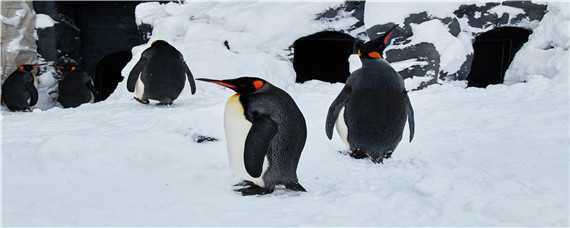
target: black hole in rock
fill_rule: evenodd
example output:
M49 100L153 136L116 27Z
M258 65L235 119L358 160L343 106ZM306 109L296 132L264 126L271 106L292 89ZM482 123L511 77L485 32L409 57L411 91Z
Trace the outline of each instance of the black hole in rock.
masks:
M349 68L348 58L352 52L354 39L352 36L341 32L329 31L323 31L308 36L302 37L295 41L293 45L294 49L294 56L293 65L297 75L296 82L301 83L306 81L315 79L328 82L345 82L350 73Z
M505 71L507 70L517 51L521 48L523 44L527 42L531 31L525 29L512 27L501 27L482 34L477 37L474 43L474 56L471 67L471 70L467 78L468 83L468 87L479 87L484 88L491 84L498 84L503 83Z
M123 67L129 62L132 57L131 52L127 50L113 53L108 55L104 57L97 63L95 71L94 82L95 89L97 90L98 94L96 101L102 101L108 98L115 90L119 82L123 81L123 77L121 74Z

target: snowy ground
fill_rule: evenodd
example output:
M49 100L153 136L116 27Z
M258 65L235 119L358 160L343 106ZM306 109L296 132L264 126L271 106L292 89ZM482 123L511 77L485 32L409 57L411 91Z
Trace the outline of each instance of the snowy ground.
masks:
M66 110L57 108L46 112L22 113L3 113L3 171L4 223L8 225L560 225L568 225L568 85L557 85L545 78L536 78L529 83L510 86L494 86L488 89L464 89L458 85L436 86L410 94L416 111L416 138L412 143L402 142L394 157L381 166L365 160L354 160L338 153L343 147L338 139L331 143L326 139L323 126L328 105L342 86L311 82L289 88L307 118L309 135L298 171L301 183L308 189L307 193L294 193L278 190L275 194L258 197L243 197L231 191L231 185L238 181L229 174L222 123L223 101L229 92L220 90L225 96L208 94L201 90L196 97L185 96L171 107L144 106L134 102L99 103ZM193 141L193 134L213 136L221 141L199 144ZM208 86L200 83L199 88Z
M198 92L193 96L186 90L171 107L144 106L131 99L123 84L109 100L72 109L57 108L29 113L2 112L3 221L4 225L218 225L222 226L265 225L303 225L388 226L392 225L521 226L533 225L568 226L569 143L568 64L568 33L548 45L554 46L545 51L537 44L559 28L543 25L541 35L533 36L522 53L541 53L541 57L552 57L553 67L525 68L532 58L517 56L520 65L512 68L511 85L494 85L486 89L466 88L464 82L445 83L409 93L416 112L416 135L412 144L403 140L392 158L383 165L376 165L366 160L355 160L339 153L344 148L338 137L331 141L325 137L324 126L327 108L343 85L312 81L304 84L292 84L294 73L289 62L282 59L284 47L305 31L299 28L289 37L275 38L278 46L270 45L271 33L254 40L260 31L281 28L239 26L236 21L224 17L225 10L239 18L253 17L242 8L256 5L219 6L212 3L201 3L203 8L166 7L155 28L157 36L170 41L181 50L195 75L221 78L246 74L259 75L287 90L299 105L307 120L308 138L298 169L300 181L309 192L294 193L279 189L272 195L244 197L232 191L232 185L238 182L229 172L223 128L223 107L231 91L197 81ZM165 22L188 17L185 10L198 16L187 26L159 26ZM196 134L219 138L217 142L195 143ZM291 8L291 12L318 12L320 6ZM232 37L233 52L227 52L221 44L226 37ZM316 25L306 25L309 31L321 29ZM279 7L264 12L276 15ZM562 21L555 15L549 22ZM133 50L139 54L143 46ZM418 84L409 79L407 85ZM522 78L528 83L516 83Z

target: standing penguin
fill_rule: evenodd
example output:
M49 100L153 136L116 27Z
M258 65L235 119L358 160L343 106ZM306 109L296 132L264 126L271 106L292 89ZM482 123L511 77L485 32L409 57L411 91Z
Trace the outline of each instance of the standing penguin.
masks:
M58 64L56 68L59 74L61 74L61 79L58 86L58 96L57 101L65 108L70 108L77 107L85 103L91 103L95 100L96 94L91 77L85 72L78 69L78 67L74 61Z
M2 86L2 90L1 99L2 103L6 105L10 111L31 111L30 107L34 106L38 100L38 92L34 84L35 78L33 72L37 65L19 65L17 70L10 75L4 82Z
M186 76L191 87L191 93L195 94L195 83L191 72L183 58L182 54L175 48L163 40L159 40L152 43L152 45L142 53L141 57L130 73L127 82L127 88L129 92L135 92L134 98L141 103L148 104L150 99L159 101L159 105L170 105L180 94L184 87L185 80Z
M229 157L230 167L236 175L244 179L242 183L235 185L243 187L235 190L245 195L266 194L273 192L275 185L283 185L288 189L295 191L307 191L299 184L296 172L301 153L305 144L307 133L305 119L295 102L286 92L262 79L251 77L242 77L237 79L227 80L197 79L203 81L214 83L234 90L237 93L228 99L225 109L225 128Z
M414 135L414 112L405 88L403 79L390 65L387 61L382 58L382 54L388 43L392 34L393 27L383 36L365 43L358 42L355 48L362 62L362 67L351 74L341 92L330 106L326 121L326 133L328 138L332 139L332 129L335 124L337 132L344 141L349 145L352 157L357 158L370 157L373 162L382 163L384 158L390 158L402 138L403 131L407 118L409 125L411 142Z

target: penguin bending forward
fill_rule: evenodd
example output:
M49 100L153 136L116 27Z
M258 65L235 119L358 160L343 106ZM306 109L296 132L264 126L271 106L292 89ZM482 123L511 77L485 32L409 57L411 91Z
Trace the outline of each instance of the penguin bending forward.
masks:
M332 139L333 126L335 126L339 135L349 146L352 157L357 158L370 157L374 163L382 163L384 158L390 158L402 138L403 131L407 118L410 131L410 143L414 135L414 112L405 88L403 79L381 55L389 42L394 27L383 36L365 43L357 41L355 48L362 62L362 67L351 74L342 90L330 106L326 121L326 133L328 138Z
M72 108L80 106L81 104L94 102L96 96L96 92L94 88L92 79L86 72L79 70L77 65L73 62L65 63L66 64L57 65L57 71L62 75L62 79L59 81L58 88L58 96L57 100L60 105L64 108Z
M307 191L299 184L296 172L301 153L304 147L307 135L306 122L300 110L292 98L283 90L260 78L244 77L228 80L197 79L197 80L214 83L234 90L237 93L228 99L225 109L225 128L229 157L230 167L235 174L245 180L237 185L242 188L234 190L244 195L254 195L267 194L273 192L276 185L284 185L287 189L295 191Z
M150 99L159 101L159 105L170 105L180 94L184 87L184 83L187 78L191 88L191 93L194 94L196 89L194 80L191 72L183 58L182 54L175 48L163 40L159 40L152 43L151 47L147 48L142 54L140 59L131 71L128 78L127 85L128 92L135 92L134 98L141 103L148 104Z
M6 105L9 110L14 111L31 111L31 107L35 105L38 100L38 92L34 84L35 79L33 71L38 66L34 65L29 65L19 65L17 70L10 75L4 82L2 86L1 102Z

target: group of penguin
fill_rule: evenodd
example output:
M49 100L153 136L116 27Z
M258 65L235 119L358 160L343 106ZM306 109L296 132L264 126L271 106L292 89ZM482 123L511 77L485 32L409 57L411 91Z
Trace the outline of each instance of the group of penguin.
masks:
M62 107L67 108L76 107L82 104L94 101L96 94L91 77L86 72L79 70L77 62L65 56L60 58L55 66L59 80L56 100ZM31 111L31 108L38 102L38 92L35 85L37 72L40 64L24 64L18 66L18 69L9 76L2 85L1 101L10 111Z
M236 79L220 80L197 78L196 80L212 83L231 89L236 92L228 100L225 107L224 123L230 167L234 174L243 179L234 190L244 195L259 195L272 193L277 185L282 185L291 191L307 191L299 182L296 171L307 136L307 128L304 116L295 102L288 93L263 79L255 77L241 77ZM355 53L360 57L363 66L351 74L342 90L330 106L326 119L326 135L331 140L335 126L337 133L350 148L350 155L355 158L369 158L375 163L382 163L384 159L390 158L402 138L406 120L408 121L411 142L414 135L414 112L405 88L403 79L382 56L392 34L392 29L380 37L365 43L357 39L354 46ZM149 100L157 100L159 105L170 105L179 95L183 89L185 81L188 80L193 95L196 89L193 76L181 53L166 42L160 40L154 42L142 54L139 60L129 74L127 88L130 92L134 92L134 99L143 104L149 104ZM35 102L37 95L30 100ZM66 68L67 72L74 70Z

